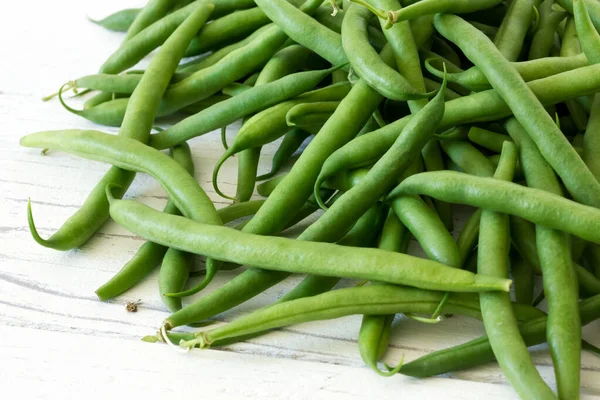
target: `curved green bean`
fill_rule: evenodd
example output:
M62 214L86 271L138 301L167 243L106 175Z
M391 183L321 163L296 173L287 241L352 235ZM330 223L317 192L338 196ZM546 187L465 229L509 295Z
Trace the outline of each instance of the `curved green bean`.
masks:
M517 216L537 224L564 231L596 243L600 243L600 233L597 228L600 221L600 210L575 202L545 191L521 186L517 184L451 171L421 173L408 178L390 192L386 199L390 200L399 195L416 194L425 195L453 203L469 205Z

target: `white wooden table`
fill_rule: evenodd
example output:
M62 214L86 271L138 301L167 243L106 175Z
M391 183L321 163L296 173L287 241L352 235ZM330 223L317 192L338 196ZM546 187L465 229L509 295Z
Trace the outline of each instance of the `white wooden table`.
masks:
M494 362L476 369L424 380L402 377L381 378L362 365L356 345L360 316L298 325L217 350L194 351L186 355L178 354L164 345L140 342L142 336L153 333L168 313L159 300L156 274L152 274L134 289L114 301L99 302L93 290L110 278L135 252L143 241L110 221L82 249L60 253L37 245L31 238L26 221L26 202L30 196L40 235L48 237L76 210L108 166L54 151L42 157L38 150L18 147L19 137L35 131L66 128L99 128L93 124L63 110L56 100L43 104L39 98L56 90L64 82L94 71L119 44L122 36L87 22L86 15L98 18L120 8L142 5L140 0L116 1L36 0L9 2L0 14L0 212L0 384L5 394L15 390L21 398L163 398L174 395L193 395L205 398L243 398L336 399L365 398L447 398L452 399L517 398ZM481 322L455 317L435 327L403 319L397 319L386 361L395 364L404 353L407 361L435 350L464 342L483 333ZM212 191L210 173L222 150L217 132L191 141L199 181L219 207L226 204ZM152 178L139 174L127 195L159 209L166 202L166 194ZM270 303L296 283L299 278L286 281L254 299L215 318L223 322ZM582 391L586 399L600 394L600 359L584 353L582 365ZM545 345L533 349L533 356L544 378L554 387L552 365ZM234 193L236 168L234 160L223 167L221 188ZM599 323L585 327L584 336L599 345ZM265 146L259 171L267 171L275 146ZM223 272L206 291L214 290L238 272ZM126 302L142 299L138 313L125 312Z

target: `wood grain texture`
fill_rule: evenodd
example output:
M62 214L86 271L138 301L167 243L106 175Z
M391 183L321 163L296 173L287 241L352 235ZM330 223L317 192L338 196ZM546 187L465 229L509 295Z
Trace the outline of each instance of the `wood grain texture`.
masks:
M144 241L109 221L82 249L62 253L38 246L30 236L26 222L26 201L30 198L40 234L45 237L53 233L78 208L108 166L54 151L42 157L38 150L18 147L18 140L22 135L41 130L69 128L93 128L115 133L116 129L99 127L63 110L57 101L41 102L39 98L56 90L64 82L95 71L120 42L123 34L111 33L87 21L86 16L101 17L117 9L142 5L143 1L92 1L60 0L49 2L11 2L11 9L0 14L0 35L4 56L0 68L0 259L0 383L20 388L22 398L101 398L114 397L163 398L167 395L196 395L231 398L340 399L373 397L386 398L446 398L451 399L516 398L496 364L425 380L396 376L385 380L364 367L355 344L361 316L297 325L218 350L198 351L182 356L159 344L140 343L141 336L152 334L168 313L159 300L156 274L152 274L137 287L114 301L100 302L93 291L112 276L134 253ZM455 317L435 327L402 318L396 320L386 362L397 363L404 353L407 361L435 350L464 342L483 333L481 322ZM190 141L196 165L196 177L219 207L228 204L214 193L210 183L212 168L222 152L218 131ZM303 278L294 276L247 303L214 318L218 321L227 321L273 302ZM150 177L139 173L126 196L160 209L166 202L166 192ZM600 360L584 353L582 369L582 390L586 399L600 395ZM532 352L544 378L554 387L553 371L546 346L537 346ZM236 158L223 166L221 187L228 193L235 193ZM259 172L268 172L276 145L264 146ZM586 327L584 337L599 345L600 322ZM216 290L239 271L221 273L206 291ZM142 299L138 313L125 312L125 303ZM231 140L239 124L227 128ZM67 100L75 106L82 106L78 99Z

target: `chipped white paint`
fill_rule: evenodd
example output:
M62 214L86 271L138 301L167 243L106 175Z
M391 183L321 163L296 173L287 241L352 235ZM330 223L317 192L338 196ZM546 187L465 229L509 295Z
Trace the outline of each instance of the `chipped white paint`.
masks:
M21 398L109 398L163 398L167 395L199 395L205 398L320 398L335 399L364 398L447 398L451 399L516 398L495 364L423 381L400 376L384 379L363 367L355 343L361 317L348 317L336 321L308 323L283 329L221 350L196 351L184 356L170 351L165 345L140 343L139 338L152 333L167 314L158 297L156 273L116 300L102 303L94 296L94 289L111 277L134 253L143 241L110 222L80 250L59 253L36 245L26 227L25 203L30 196L40 234L47 237L78 208L107 166L54 151L42 157L37 150L19 148L19 137L38 130L98 127L63 110L55 100L44 104L39 99L66 81L93 72L118 45L122 37L89 23L84 16L101 17L117 9L140 5L140 1L57 1L11 2L11 8L0 14L0 37L4 57L0 63L0 277L0 386L18 388ZM435 327L398 318L386 360L394 364L404 354L407 360L475 337L483 333L480 322L454 317ZM191 141L199 180L214 201L225 204L210 188L210 173L222 150L217 132ZM149 177L139 174L127 195L157 208L167 201L164 191ZM292 287L300 278L292 278L235 309L218 316L223 322L268 304ZM584 353L582 369L583 391L589 399L600 393L600 360ZM554 383L550 359L544 345L534 350L534 357L545 380ZM233 194L236 170L235 160L222 168L222 189ZM265 146L259 171L268 171L275 146ZM598 345L600 323L586 327L584 336ZM224 272L206 291L213 291L237 272ZM143 299L137 314L124 311L126 302ZM228 133L233 134L238 126L231 126Z

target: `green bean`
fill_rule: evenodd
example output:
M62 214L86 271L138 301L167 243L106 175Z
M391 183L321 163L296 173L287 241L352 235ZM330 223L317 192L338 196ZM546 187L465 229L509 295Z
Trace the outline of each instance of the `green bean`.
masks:
M464 172L478 176L489 177L494 174L494 166L483 154L467 141L455 140L443 140L440 143L443 150Z
M491 346L504 373L513 387L522 398L555 398L554 394L545 383L536 369L518 329L517 321L512 311L509 294L504 295L495 293L481 293L480 302L483 320ZM507 215L488 210L482 210L479 239L478 264L478 273L486 276L503 277L508 277L509 252L510 248L509 225L509 219ZM506 141L503 145L501 160L493 178L499 180L511 181L514 173L517 157L517 150L515 144Z
M469 58L479 66L510 107L516 118L523 126L534 141L544 157L562 179L566 187L575 199L585 204L600 205L600 184L595 179L585 164L544 109L542 105L522 79L486 37L466 22L457 17L446 15L437 15L434 20L435 26L445 37L449 38L461 48ZM463 39L469 38L468 45Z
M274 155L272 161L271 171L257 177L257 181L266 180L270 179L276 175L286 163L290 160L293 155L310 135L309 133L300 129L292 129L286 133L280 145Z
M407 285L429 289L468 292L495 290L509 291L510 279L483 278L465 271L454 269L432 261L397 253L392 253L374 249L359 249L327 243L312 242L276 237L268 237L240 232L234 229L222 226L201 224L187 218L165 214L137 202L111 198L111 216L123 227L150 240L181 250L197 253L235 263L254 265L259 268L298 273L315 273L327 276L337 276L358 279L366 279ZM353 259L352 266L344 265L344 260ZM260 248L261 252L247 251L251 248ZM106 195L110 195L109 187Z
M565 18L566 14L564 11L556 11L552 9L553 4L553 0L544 0L539 8L540 22L538 28L533 36L528 58L531 60L549 56L553 45L557 28L561 21Z
M259 234L269 234L280 231L310 196L322 164L331 153L354 137L371 116L381 100L381 96L370 88L364 81L359 80L345 97L336 111L306 148L289 173L275 189L261 209L244 228L244 232ZM175 327L207 318L243 302L286 278L290 274L276 271L265 271L258 268L251 268L233 279L220 289L167 318L164 323L166 327Z
M185 57L189 57L199 55L211 50L220 48L222 44L227 43L246 37L270 22L264 13L257 6L249 9L234 12L213 21L201 29L198 33L192 40L185 53ZM302 1L295 0L296 5L302 4Z
M142 8L130 25L125 36L124 41L125 42L136 36L136 35L155 22L163 18L172 7L172 0L150 0L143 9Z
M427 93L413 87L408 80L384 62L377 54L368 41L367 26L371 14L368 9L358 4L354 4L346 12L342 25L342 42L343 48L353 69L372 87L384 96L393 100L415 100L427 97Z
M597 152L600 147L600 132L598 129L600 121L600 96L596 95L595 94L593 102L587 129L584 136L583 145L583 158L586 163L598 181L600 179L600 161L597 156Z
M449 12L454 14L469 13L490 8L501 2L498 0L482 0L475 2L467 0L449 0L445 1L433 0L422 0L404 8L394 11L388 11L388 26L392 25L399 21L410 20L417 18L424 15Z
M117 74L134 65L153 50L166 41L177 28L181 24L199 7L204 5L198 2L194 2L181 9L176 11L165 17L157 20L148 26L128 37L126 37L126 41L107 59L100 69L100 73ZM170 3L169 1L161 0L154 0L154 3ZM218 7L219 0L214 1ZM135 32L130 27L129 31Z
M342 46L340 35L332 31L319 23L307 14L301 12L290 4L285 0L257 0L256 3L272 21L294 41L310 49L328 61L333 65L342 65L348 62Z
M238 159L238 169L236 191L235 200L241 202L246 202L253 196L254 191L260 154L262 146L260 146L240 151Z
M249 215L254 214L258 211L264 202L264 200L253 200L248 202L240 203L236 203L220 209L217 211L221 217L221 218L224 223L230 222Z
M257 186L257 192L262 196L266 197L270 196L273 191L274 191L275 187L279 185L285 178L287 174L283 174L265 181Z
M135 19L138 14L140 13L141 9L137 8L133 8L127 9L120 10L104 18L99 20L95 20L88 17L88 20L96 24L101 26L106 29L113 31L122 32L127 32L132 23Z
M242 48L254 40L262 35L266 31L272 26L268 25L260 28L245 38L237 42L221 48L204 57L200 57L184 64L180 65L174 77L177 81L181 80L202 69L212 66L229 54L234 51Z
M107 300L123 293L135 285L156 267L163 258L168 249L153 242L145 242L139 249L132 259L122 267L120 271L104 284L95 291L96 295L102 300ZM185 143L177 146L172 149L172 156L174 160L184 167L185 171L193 177L194 171L194 167L189 146ZM170 199L162 212L170 214L179 214L179 210L172 199Z
M191 116L163 131L151 136L149 145L161 149L167 148L175 144L212 131L217 128L231 123L240 118L261 110L267 109L257 115L249 119L253 121L260 118L259 116L268 113L271 108L278 109L283 108L278 103L284 100L301 94L314 87L330 73L333 69L328 70L300 72L282 78L268 84L257 86L239 95L218 103L207 109L195 115ZM315 91L314 96L326 99L331 98L338 98L348 92L350 85L346 82L326 88ZM282 104L295 104L305 98L310 98L311 95L307 94ZM283 118L283 125L285 128L285 122ZM329 92L330 97L326 97ZM272 140L268 140L265 144Z
M518 161L515 171L514 181L517 182L525 180L523 172L520 164ZM487 157L490 162L495 166L493 167L497 167L499 160L500 156L501 155L498 154L490 156Z
M574 18L577 36L582 49L590 61L595 64L600 62L600 36L593 24L587 9L586 4L582 1L577 0L573 3L574 13Z
M511 261L511 272L513 279L513 284L515 297L515 301L520 304L530 304L534 303L534 276L533 269L530 264L525 261L521 256Z
M102 74L96 74L81 77L69 83L75 88L87 88L95 90L100 90L104 92L127 94L132 94L138 85L143 75L139 74L124 74L120 75Z
M494 39L494 43L501 54L509 61L516 61L522 49L524 40L529 28L534 15L534 11L540 4L542 0L516 0L511 3L505 16Z
M517 62L511 64L526 82L543 78L589 65L587 57L583 54L566 57L547 57L529 61ZM478 67L472 67L465 71L461 72L447 74L449 82L454 82L470 90L475 91L488 90L491 86L487 79ZM430 63L428 58L425 63L427 70L434 75L441 78L444 72L436 68Z
M450 233L446 229L444 225L436 213L434 209L430 208L419 196L400 196L391 203L392 208L401 221L409 230L421 246L428 258L458 269L461 265L461 257L460 252ZM436 318L443 309L447 301L447 294L442 300L439 307L436 309L432 318Z
M210 3L198 7L186 21L178 28L154 57L150 63L140 83L129 100L119 135L143 142L147 142L158 105L162 96L187 44L192 36L206 20L214 8ZM79 246L87 241L94 233L108 218L108 202L102 190L110 183L121 187L115 191L115 196L121 197L134 178L135 173L120 171L115 166L109 170L98 184L92 191L79 211L69 218L61 228L48 239L43 239L37 234L31 215L29 215L30 228L35 240L41 245L59 250L68 250ZM23 138L23 145L27 140Z
M105 162L120 168L132 171L148 173L157 179L165 189L177 207L186 217L213 224L220 224L221 220L216 211L212 202L191 175L175 161L166 155L133 139L89 130L60 130L34 133L21 138L20 145L28 147L37 147L54 149L71 153L84 158Z
M425 195L454 203L469 205L517 216L537 224L564 231L596 243L600 243L600 232L594 228L600 221L600 211L595 208L577 203L559 196L537 189L524 187L510 182L496 181L488 178L450 171L426 172L409 177L394 189L386 198L391 199L399 195L416 194ZM563 210L570 210L566 214Z
M410 22L405 22L399 22L389 29L385 29L384 33L393 51L397 69L401 76L404 76L411 86L421 92L427 92L423 78L417 46L411 30ZM375 0L372 4L376 7L389 9L394 8L399 9L401 4L396 0ZM409 107L413 113L421 109L427 102L424 98L421 100L408 102ZM386 21L379 19L382 29ZM430 26L432 21L429 21Z
M312 91L290 100L283 102L264 110L248 119L237 134L234 141L218 161L213 171L213 186L216 192L221 196L225 198L231 198L223 193L218 186L218 174L223 163L232 156L244 150L261 146L270 143L286 133L289 128L286 123L286 114L293 107L298 104L315 101L334 101L339 100L347 94L350 86L347 82Z
M391 370L384 373L377 365L377 361L382 357L386 350L389 342L389 338L391 331L391 326L396 314L390 314L388 315L364 315L362 320L358 338L359 351L362 359L369 367L380 375L385 376L391 376L397 373L402 364L395 368L387 367Z
M460 255L461 265L465 265L467 258L472 251L476 247L479 235L479 228L482 210L477 208L465 223L458 237L456 242Z
M191 268L191 264L193 257L191 254L171 248L166 252L159 271L158 282L162 301L172 313L182 308L182 303L181 298L164 296L164 293L178 292L183 290L188 279Z
M560 55L563 57L574 56L579 54L582 52L576 29L576 26L574 18L568 18L560 50ZM569 113L572 117L577 130L581 131L585 129L587 124L587 115L581 104L574 99L568 99L566 103ZM594 33L596 32L594 26L590 26ZM563 122L562 129L564 130L567 128ZM585 55L589 58L589 54ZM593 63L593 60L589 60Z
M428 171L436 171L445 169L444 163L439 143L439 141L435 139L431 139L422 149L422 156L425 168ZM435 208L441 220L449 232L452 232L454 228L454 223L452 210L452 206L448 203L434 199Z
M425 356L404 365L399 373L416 377L426 377L469 368L494 360L494 353L486 335L463 344L431 353ZM543 343L545 341L547 321L547 317L541 317L524 323L519 326L519 330L527 346L531 346ZM600 294L579 302L579 311L583 325L587 325L600 317Z
M209 347L213 342L234 336L249 334L307 321L331 319L354 314L367 314L375 312L383 312L387 313L404 312L426 313L432 311L441 297L442 293L388 285L369 285L369 286L341 289L306 298L299 299L282 303L258 310L221 327L198 333L193 341L179 343L183 347L192 347L199 344L201 348ZM475 301L476 297L468 295L452 295L448 303L448 308L450 312L466 315L475 318L480 318L480 313Z
M497 133L481 128L473 126L469 131L468 136L470 141L493 152L500 153L503 145L504 141L511 141L510 137L506 135Z
M537 248L543 275L544 291L547 300L549 312L548 321L547 338L556 373L559 398L577 398L579 391L579 380L581 344L581 323L576 312L578 297L577 280L572 267L569 237L563 233L537 225L536 230ZM562 189L550 166L545 162L534 143L516 120L511 119L506 123L506 128L520 148L521 160L529 187L538 188L560 196L562 195Z

